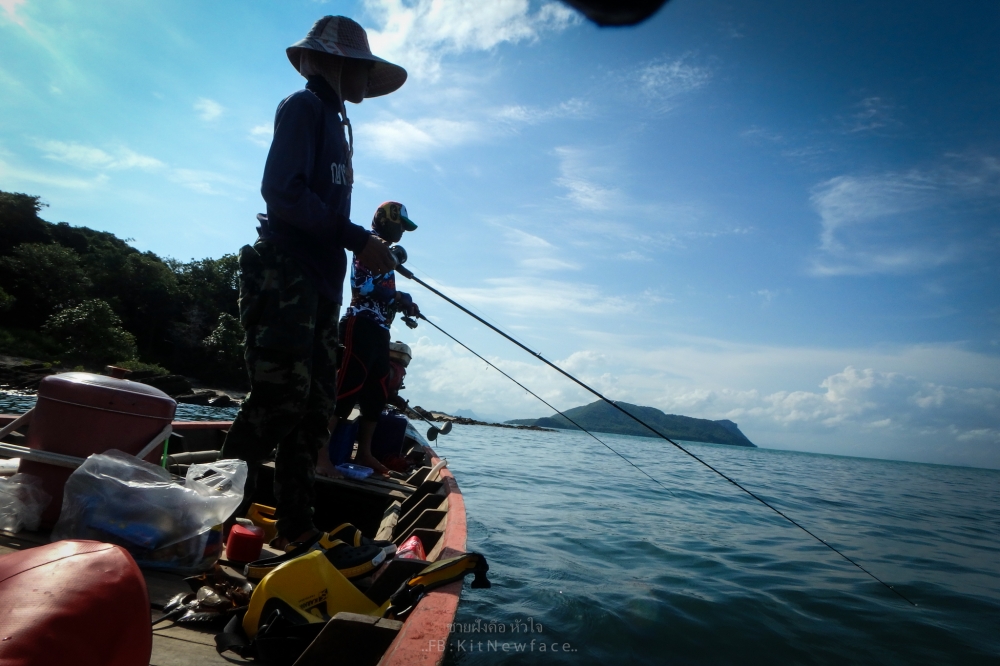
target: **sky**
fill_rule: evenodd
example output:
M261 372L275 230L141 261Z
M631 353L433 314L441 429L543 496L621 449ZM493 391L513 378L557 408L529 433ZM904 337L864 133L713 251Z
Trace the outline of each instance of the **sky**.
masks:
M353 220L365 226L382 200L401 200L420 228L403 238L413 272L612 398L699 418L732 419L758 446L1000 469L1000 3L913 1L803 3L796 0L673 0L638 28L599 29L562 4L521 0L414 0L203 2L0 0L0 189L42 196L45 219L112 231L142 250L184 260L229 254L255 239L255 214L265 209L258 189L277 104L304 83L283 54L323 14L351 15L367 29L374 53L407 67L409 80L398 92L349 107L355 138ZM391 333L414 348L403 396L427 408L507 419L550 415L550 410L425 324L412 331L397 322ZM562 410L595 399L416 284L399 279L428 317Z

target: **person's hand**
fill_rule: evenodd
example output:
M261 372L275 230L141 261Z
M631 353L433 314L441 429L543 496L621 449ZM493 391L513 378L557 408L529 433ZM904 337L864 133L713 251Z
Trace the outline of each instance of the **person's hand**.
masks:
M395 297L396 307L397 310L403 312L406 316L413 317L419 316L420 312L418 307L412 300L411 296L404 292L397 292Z
M396 261L389 249L389 245L383 240L372 233L358 257L362 264L377 274L382 274L394 269L396 266Z

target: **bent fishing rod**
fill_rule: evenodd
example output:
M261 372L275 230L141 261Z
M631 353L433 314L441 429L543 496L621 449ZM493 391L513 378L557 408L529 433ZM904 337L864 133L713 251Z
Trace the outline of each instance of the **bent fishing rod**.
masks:
M644 427L657 437L663 439L685 454L706 467L793 525L798 528L907 602L916 608L917 604L850 557L738 482L675 441L663 434L598 391L528 347L502 330L414 275L410 270L401 265L397 265L395 270L405 277L414 281L520 348L544 363L626 416ZM662 484L622 455L617 454L659 485L665 488ZM443 333L442 329L431 322L425 317L420 317ZM518 381L499 371L526 390ZM445 333L450 338L458 342L455 338ZM464 344L458 343L471 352ZM485 361L480 355L473 353L478 357Z

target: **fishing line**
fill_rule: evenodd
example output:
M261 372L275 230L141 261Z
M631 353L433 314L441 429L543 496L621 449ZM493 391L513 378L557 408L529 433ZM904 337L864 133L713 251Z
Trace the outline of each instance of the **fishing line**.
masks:
M523 350L530 354L650 431L656 436L666 441L682 452L706 467L774 512L819 542L876 581L915 607L917 604L890 585L873 574L860 564L821 538L768 502L701 458L626 410L596 390L519 341L414 275L410 270L398 264L395 270L405 277L414 281L483 324ZM628 461L634 467L642 471L639 467ZM649 474L642 472L648 477L654 480Z
M600 439L591 432L559 410L488 360L476 352L421 314L417 316L423 320L507 378L561 416L611 451L670 494L674 495L672 491L657 479L635 464L622 454Z

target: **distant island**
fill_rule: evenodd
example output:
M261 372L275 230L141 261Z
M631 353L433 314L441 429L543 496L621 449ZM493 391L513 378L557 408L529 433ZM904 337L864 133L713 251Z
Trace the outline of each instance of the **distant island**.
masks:
M711 420L668 414L654 408L621 402L615 402L618 406L652 426L660 433L672 439L750 447L756 446L741 432L735 422L728 420ZM563 412L572 420L589 431L647 437L656 437L649 430L603 401L597 401L590 404L570 409ZM508 424L564 429L578 429L561 415L535 419L525 419L507 420Z

